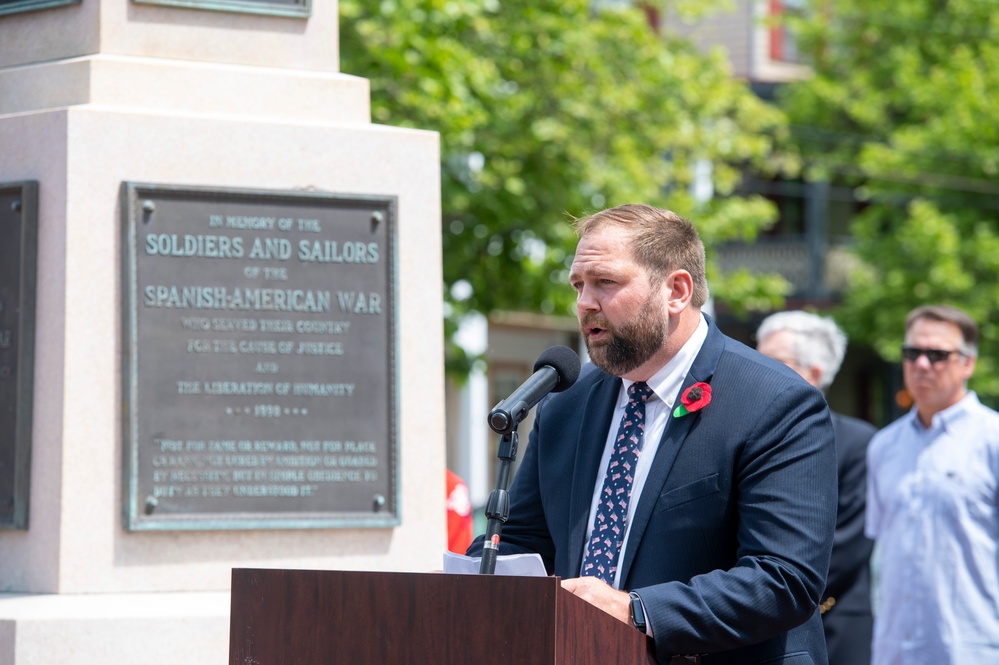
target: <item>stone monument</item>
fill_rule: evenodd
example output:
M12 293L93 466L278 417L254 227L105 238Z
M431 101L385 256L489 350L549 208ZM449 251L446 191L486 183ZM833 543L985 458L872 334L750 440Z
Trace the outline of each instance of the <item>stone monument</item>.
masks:
M219 665L228 661L229 574L238 567L421 571L438 569L446 542L439 145L437 133L371 124L368 82L339 71L337 3L289 0L0 0L0 291L0 664Z

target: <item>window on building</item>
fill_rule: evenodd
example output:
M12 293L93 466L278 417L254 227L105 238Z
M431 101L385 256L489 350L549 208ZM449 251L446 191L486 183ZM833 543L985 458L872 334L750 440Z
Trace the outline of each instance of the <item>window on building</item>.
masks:
M770 58L775 61L788 63L803 64L796 36L793 28L789 23L788 19L800 16L805 12L805 0L769 0L769 16L771 20L770 35Z

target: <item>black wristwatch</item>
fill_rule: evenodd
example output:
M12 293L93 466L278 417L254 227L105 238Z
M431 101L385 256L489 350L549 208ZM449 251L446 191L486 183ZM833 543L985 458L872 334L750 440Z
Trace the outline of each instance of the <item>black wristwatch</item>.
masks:
M642 601L639 595L636 592L632 591L628 593L631 600L631 620L634 627L643 633L647 633L646 621Z

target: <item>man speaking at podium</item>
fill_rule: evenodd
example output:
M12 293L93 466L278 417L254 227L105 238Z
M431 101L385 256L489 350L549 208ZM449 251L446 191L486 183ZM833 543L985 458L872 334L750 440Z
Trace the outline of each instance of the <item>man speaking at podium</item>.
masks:
M833 539L837 498L834 435L824 397L792 370L723 335L700 310L707 299L704 248L692 224L672 212L642 205L625 205L597 213L577 223L578 244L569 279L577 294L577 317L592 361L571 387L540 402L522 464L511 486L509 518L502 530L500 554L537 552L566 589L652 637L658 662L668 663L674 655L698 656L703 665L825 665L827 658L818 606L825 583ZM469 547L469 555L482 553L482 536Z

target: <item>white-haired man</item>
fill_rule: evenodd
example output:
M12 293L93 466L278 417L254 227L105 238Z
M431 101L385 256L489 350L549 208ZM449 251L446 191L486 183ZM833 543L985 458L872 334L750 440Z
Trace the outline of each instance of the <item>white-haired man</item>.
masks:
M835 537L827 583L821 609L830 665L866 665L870 663L873 622L870 595L870 560L873 544L864 534L866 486L866 449L876 429L869 423L832 412L837 456L839 496ZM834 380L845 354L848 339L832 320L804 311L788 311L771 315L762 322L756 333L757 350L791 367L807 381L825 393Z

